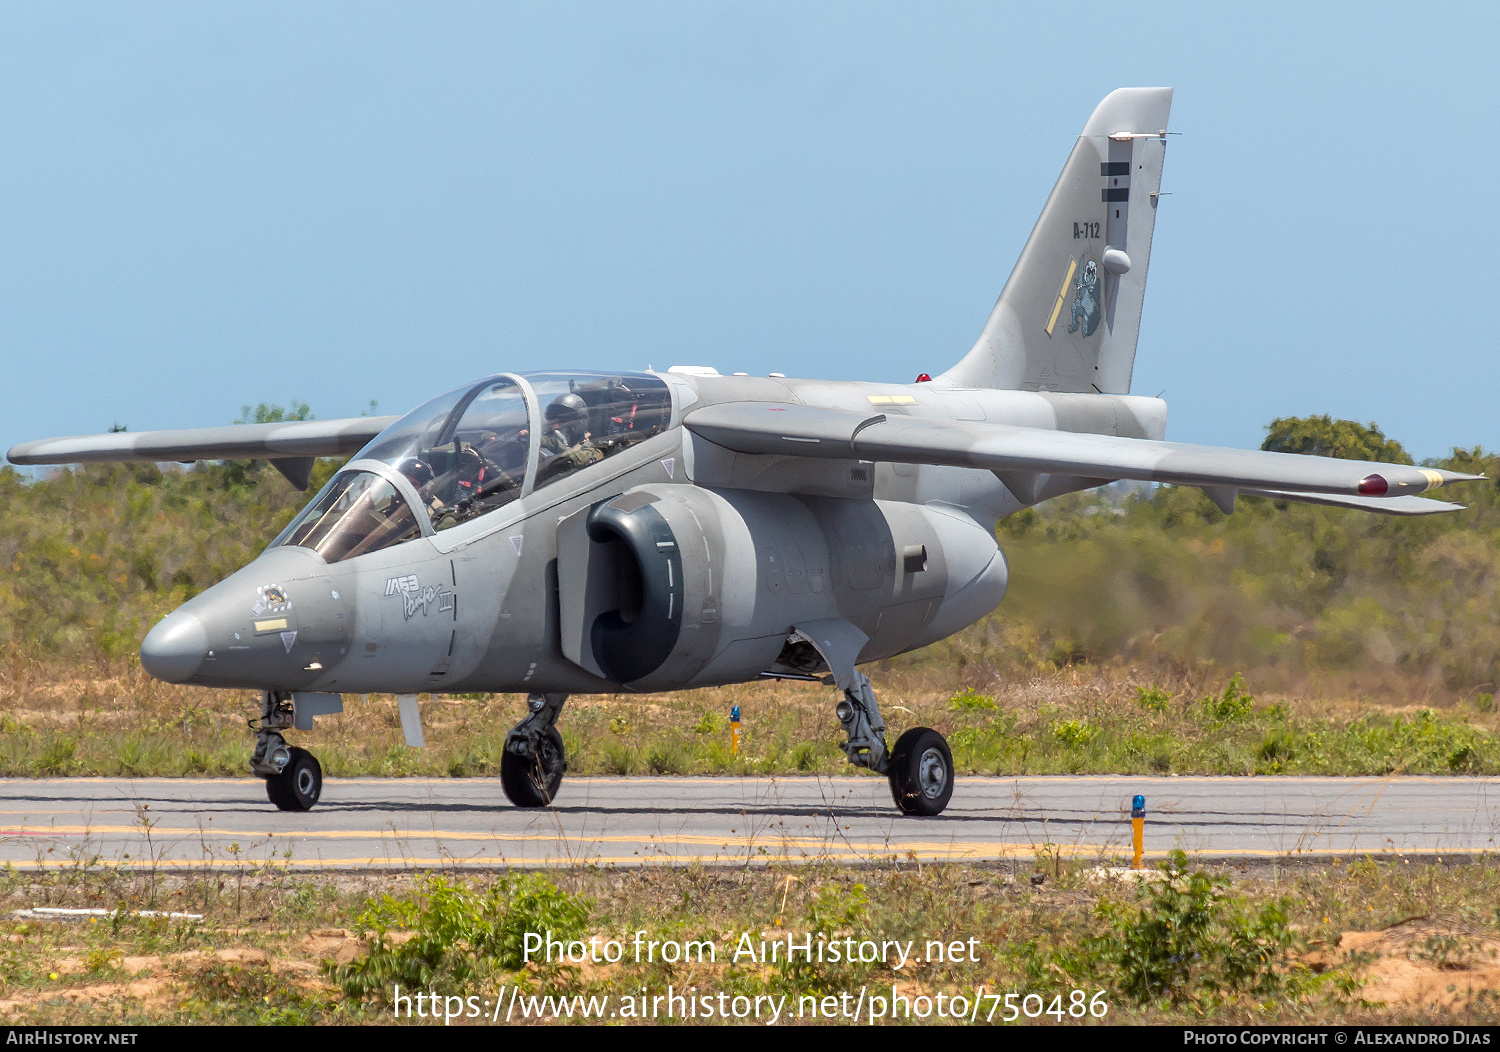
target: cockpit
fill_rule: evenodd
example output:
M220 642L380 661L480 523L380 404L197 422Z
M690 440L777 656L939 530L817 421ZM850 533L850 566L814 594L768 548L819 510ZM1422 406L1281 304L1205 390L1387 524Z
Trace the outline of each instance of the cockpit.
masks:
M388 472L359 468L340 471L274 543L311 548L333 563L421 536L423 520L435 531L445 530L499 509L528 493L613 456L667 429L672 406L666 383L650 373L547 373L499 375L437 397L406 415L370 442L351 462L376 461L388 467ZM409 499L401 482L408 483L416 505Z

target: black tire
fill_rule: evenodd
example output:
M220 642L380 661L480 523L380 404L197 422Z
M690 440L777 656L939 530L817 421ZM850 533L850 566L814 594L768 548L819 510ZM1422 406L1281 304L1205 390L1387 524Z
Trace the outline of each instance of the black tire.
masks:
M315 757L304 749L291 747L289 761L280 774L268 777L266 783L268 799L281 811L308 812L318 801L321 795L322 783L321 766Z
M951 800L954 784L954 770L951 752L943 736L933 729L920 727L908 730L900 737L892 751L888 773L893 798L896 805L904 814L929 817L941 814Z
M562 738L556 727L549 727L540 737L537 759L531 760L507 751L502 755L501 770L502 787L508 799L518 808L535 808L548 806L556 796L566 769L565 753Z

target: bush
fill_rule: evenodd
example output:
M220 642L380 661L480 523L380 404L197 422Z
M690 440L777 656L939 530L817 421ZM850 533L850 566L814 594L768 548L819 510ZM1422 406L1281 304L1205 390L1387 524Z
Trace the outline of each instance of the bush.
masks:
M1202 710L1205 718L1213 725L1221 725L1242 720L1251 713L1254 701L1254 697L1245 691L1243 679L1239 673L1235 673L1220 696L1207 695L1202 702Z
M1085 722L1077 720L1068 720L1055 723L1052 728L1053 734L1062 742L1071 748L1079 748L1087 745L1098 734L1098 729Z
M683 774L687 767L687 760L681 748L675 743L657 743L650 748L646 757L646 766L651 773L661 775Z
M951 711L967 713L982 712L996 709L997 705L992 697L980 694L971 688L966 689L952 697L949 702L949 707Z
M1167 711L1172 697L1171 693L1156 685L1148 687L1137 687L1135 700L1137 705L1144 710L1155 713L1161 713Z
M522 965L525 932L550 932L554 938L566 941L582 934L593 904L588 900L562 891L538 874L511 874L486 890L473 889L461 882L451 883L443 877L427 877L416 897L398 900L387 894L369 902L357 922L371 933L369 954L330 971L349 997L358 998L387 993L393 984L418 990L437 983L457 985L499 969L518 970ZM396 933L411 934L401 940Z
M1280 991L1287 979L1278 968L1294 940L1287 919L1288 902L1281 898L1251 912L1227 892L1228 879L1199 870L1189 872L1187 855L1178 850L1161 866L1165 878L1138 886L1135 904L1102 902L1096 912L1111 928L1105 935L1088 939L1081 954L1066 958L1065 970L1077 976L1080 971L1143 1004L1165 998L1181 1002L1201 993L1245 992L1264 996Z

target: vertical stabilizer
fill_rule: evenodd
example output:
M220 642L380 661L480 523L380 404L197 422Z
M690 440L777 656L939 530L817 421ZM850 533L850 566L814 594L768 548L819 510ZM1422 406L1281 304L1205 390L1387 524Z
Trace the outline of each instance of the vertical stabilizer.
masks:
M1129 392L1157 208L1172 88L1121 88L1106 96L1088 120L976 344L960 362L937 379L945 385L1019 390L1123 394Z

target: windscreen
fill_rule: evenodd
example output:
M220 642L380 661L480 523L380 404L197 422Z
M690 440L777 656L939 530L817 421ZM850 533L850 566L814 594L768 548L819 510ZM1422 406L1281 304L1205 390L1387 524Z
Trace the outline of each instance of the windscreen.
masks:
M421 529L410 507L390 482L371 472L354 471L340 474L317 500L306 508L285 534L282 544L310 548L332 563L372 552L420 536Z

